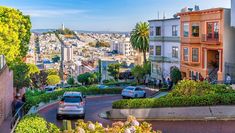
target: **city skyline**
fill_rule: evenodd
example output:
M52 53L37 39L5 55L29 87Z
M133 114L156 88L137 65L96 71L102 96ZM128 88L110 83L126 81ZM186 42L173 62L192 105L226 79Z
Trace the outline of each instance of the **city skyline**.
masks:
M32 29L55 29L61 27L61 24L64 23L66 27L75 30L102 31L130 31L134 27L137 22L142 21L147 21L151 19L158 19L158 11L159 13L159 18L163 18L163 13L168 18L172 17L176 13L180 11L184 7L194 7L194 5L199 5L201 9L213 8L218 7L230 8L230 0L211 0L206 1L202 0L184 0L180 1L172 0L159 1L153 0L137 0L134 2L131 0L106 0L102 1L96 0L81 0L77 1L71 0L62 0L58 1L52 0L48 1L44 0L36 1L28 0L23 2L16 0L10 0L6 1L1 1L0 3L2 6L6 6L16 8L20 10L25 14L31 16L32 25Z

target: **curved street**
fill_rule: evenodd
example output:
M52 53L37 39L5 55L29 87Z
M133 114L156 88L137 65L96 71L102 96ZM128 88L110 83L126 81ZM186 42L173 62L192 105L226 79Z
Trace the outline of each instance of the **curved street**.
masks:
M162 133L234 133L235 131L235 121L218 121L214 120L216 121L147 121L152 124L154 130L160 130L164 132ZM113 121L101 118L98 115L102 112L109 110L112 108L112 102L116 101L121 99L121 95L115 95L113 96L105 95L103 96L87 97L86 112L85 121L89 121L96 122L96 121L101 122L104 126L109 125L113 122ZM55 104L50 106L39 111L39 115L40 115L50 122L54 123L61 128L62 124L62 120L56 120L56 113L58 105L59 104ZM152 92L148 92L148 95L151 95ZM73 122L75 121L74 119Z

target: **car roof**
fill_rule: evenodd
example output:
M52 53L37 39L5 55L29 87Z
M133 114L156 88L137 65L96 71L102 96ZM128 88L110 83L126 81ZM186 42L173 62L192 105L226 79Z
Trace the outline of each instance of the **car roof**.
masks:
M65 96L82 96L82 93L80 92L66 92L62 95Z
M55 88L57 86L47 86L44 88Z

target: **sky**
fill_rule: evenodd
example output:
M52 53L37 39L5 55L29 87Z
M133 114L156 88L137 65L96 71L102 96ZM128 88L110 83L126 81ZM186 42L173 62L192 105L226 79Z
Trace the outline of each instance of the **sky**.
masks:
M0 5L10 7L16 8L22 11L25 15L30 15L33 29L57 29L61 27L62 23L64 23L65 27L75 30L98 31L129 31L134 28L136 23L142 21L147 21L153 19L157 19L159 14L160 18L163 18L164 11L166 18L171 18L175 13L179 12L182 8L187 7L194 7L194 5L199 5L200 9L204 9L218 7L230 8L231 5L230 0L0 0Z

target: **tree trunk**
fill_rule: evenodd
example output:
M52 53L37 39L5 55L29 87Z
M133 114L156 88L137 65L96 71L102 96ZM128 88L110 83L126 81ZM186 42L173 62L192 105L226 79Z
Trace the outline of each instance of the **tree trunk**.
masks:
M147 62L146 55L146 51L143 52L144 64Z

